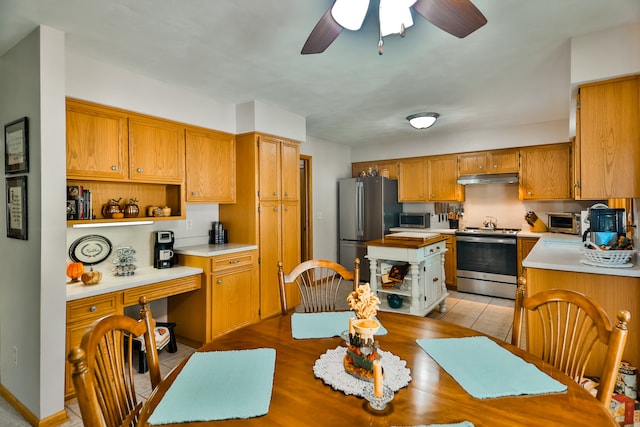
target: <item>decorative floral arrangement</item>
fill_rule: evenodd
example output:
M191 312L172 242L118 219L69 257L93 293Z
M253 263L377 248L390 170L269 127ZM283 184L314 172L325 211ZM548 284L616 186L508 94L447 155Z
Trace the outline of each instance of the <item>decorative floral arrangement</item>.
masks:
M354 311L358 319L370 319L374 318L377 312L380 302L379 298L371 292L369 283L365 283L357 288L357 290L353 291L348 295L347 300L351 309Z

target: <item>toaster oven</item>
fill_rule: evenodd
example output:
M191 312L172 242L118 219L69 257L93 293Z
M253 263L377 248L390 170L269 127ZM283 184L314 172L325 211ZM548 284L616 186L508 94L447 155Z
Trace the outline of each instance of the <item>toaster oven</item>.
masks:
M550 232L570 234L581 235L581 213L568 213L548 213L548 229Z

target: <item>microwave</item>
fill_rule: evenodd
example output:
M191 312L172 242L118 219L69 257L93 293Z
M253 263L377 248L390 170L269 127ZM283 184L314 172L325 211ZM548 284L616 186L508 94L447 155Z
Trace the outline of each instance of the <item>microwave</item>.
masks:
M412 228L430 228L430 213L399 213L399 227Z
M548 213L548 230L551 232L580 235L582 226L581 221L581 213Z

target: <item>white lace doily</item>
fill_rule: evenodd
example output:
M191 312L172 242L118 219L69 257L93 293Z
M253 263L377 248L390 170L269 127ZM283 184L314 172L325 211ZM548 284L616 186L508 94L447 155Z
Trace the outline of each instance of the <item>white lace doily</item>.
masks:
M332 349L321 355L314 365L313 370L316 377L322 379L325 384L329 385L336 390L342 391L347 395L354 395L362 397L363 388L368 383L353 376L346 372L344 368L343 362L346 352L346 347L339 346L338 348ZM386 351L378 350L378 352L381 356L381 361L384 371L384 383L395 392L401 388L406 387L411 380L410 371L406 366L406 361L401 360L398 356Z

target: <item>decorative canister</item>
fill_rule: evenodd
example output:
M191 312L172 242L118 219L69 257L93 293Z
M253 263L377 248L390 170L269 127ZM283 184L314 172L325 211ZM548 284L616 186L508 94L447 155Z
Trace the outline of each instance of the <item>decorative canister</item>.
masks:
M122 211L121 210L119 203L120 199L116 200L114 199L110 199L108 203L105 205L103 205L103 209L102 211L104 218L112 218L113 213L114 214L118 214Z
M129 200L128 204L124 207L123 211L125 219L126 218L134 218L138 216L139 214L139 208L137 204L137 199L134 198Z
M162 211L162 216L167 217L171 216L171 208L167 206L166 206L164 207L163 207L161 211Z

